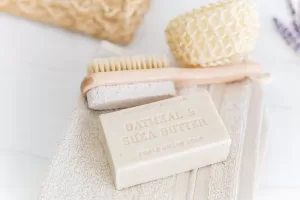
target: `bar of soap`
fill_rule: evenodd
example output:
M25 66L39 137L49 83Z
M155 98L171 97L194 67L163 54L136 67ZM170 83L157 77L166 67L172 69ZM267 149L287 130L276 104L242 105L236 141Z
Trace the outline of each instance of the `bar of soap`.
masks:
M100 115L100 119L102 124L103 133L100 133L100 139L105 149L107 158L116 187L118 190L139 184L176 174L226 160L230 148L231 140L221 119L207 91L205 90L192 95L180 96L140 106Z

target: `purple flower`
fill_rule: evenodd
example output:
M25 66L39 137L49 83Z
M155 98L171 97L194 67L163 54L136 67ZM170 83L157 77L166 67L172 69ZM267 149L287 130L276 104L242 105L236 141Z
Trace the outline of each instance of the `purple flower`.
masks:
M296 12L293 4L291 0L287 0L288 5L291 15L294 16L296 15Z
M288 8L289 6L290 13L292 17L292 23L294 31L297 32L297 35L300 35L300 26L297 21L296 14L297 14L293 4L291 0L287 0Z
M288 45L290 45L292 43L296 43L297 41L296 37L293 35L292 31L276 18L274 16L273 20L276 28L280 35L281 35Z
M296 43L294 46L294 50L295 52L299 52L300 50L300 43Z
M299 37L300 35L300 28L295 19L294 18L292 23L294 30L297 34Z
M288 5L289 11L292 17L291 24L291 26L289 27L287 26L278 19L279 18L274 17L273 19L276 29L280 35L289 46L291 46L295 52L300 52L300 23L299 25L300 20L300 16L298 16L298 13L297 13L293 3L292 0L286 0L286 1Z

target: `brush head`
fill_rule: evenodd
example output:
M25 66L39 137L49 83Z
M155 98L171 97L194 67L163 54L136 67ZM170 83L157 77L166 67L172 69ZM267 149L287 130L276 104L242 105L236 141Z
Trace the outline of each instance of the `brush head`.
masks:
M87 68L88 70L88 74L96 73L101 72L120 71L127 70L139 70L148 69L163 68L167 68L169 63L168 60L166 56L130 56L126 57L115 57L99 59L93 59Z
M169 81L162 81L158 82L138 83L133 84L117 85L112 85L102 86L90 89L86 94L89 108L96 110L118 109L131 107L140 105L169 98L176 95L176 91L173 82ZM163 68L168 68L168 59L164 56L131 56L129 57L114 57L102 59L94 59L88 66L88 74L109 72L129 70L139 70Z

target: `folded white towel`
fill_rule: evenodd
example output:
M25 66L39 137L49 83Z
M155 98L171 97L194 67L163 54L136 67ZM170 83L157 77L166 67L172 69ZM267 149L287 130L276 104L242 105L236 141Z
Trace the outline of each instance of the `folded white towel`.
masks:
M41 200L74 200L79 199L90 200L94 199L109 200L227 200L253 200L255 197L255 193L258 181L258 177L264 155L268 128L264 110L262 86L258 83L248 80L231 84L221 84L209 86L205 86L209 91L225 124L232 139L232 147L227 161L154 181L136 186L120 191L116 190L111 176L109 167L102 147L98 139L98 135L100 130L99 111L93 111L88 109L84 99L81 96L71 119L67 134L62 142L54 159L48 176L44 184L41 196ZM191 93L200 89L195 86L178 91L178 94ZM109 50L116 52L113 46Z
M53 161L48 177L45 182L40 199L47 200L103 199L112 200L134 199L147 200L166 200L203 199L214 200L218 199L230 200L237 199L242 200L249 199L253 199L257 181L257 176L260 166L265 144L265 127L261 132L263 124L263 107L261 85L247 81L231 84L210 86L209 90L213 99L217 106L232 139L232 145L230 154L227 161L203 168L176 175L166 178L143 184L120 191L116 190L113 182L103 149L98 139L100 128L98 117L100 113L88 109L83 98L81 97L71 119L68 131L59 148L58 152ZM185 93L189 93L197 90L197 87L186 89L180 92Z

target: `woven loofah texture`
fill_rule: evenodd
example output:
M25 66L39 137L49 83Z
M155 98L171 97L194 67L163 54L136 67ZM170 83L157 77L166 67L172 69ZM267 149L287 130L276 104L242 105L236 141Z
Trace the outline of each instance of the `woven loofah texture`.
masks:
M0 12L5 12L14 15L23 17L64 28L77 32L83 33L100 39L104 39L116 43L123 44L127 44L134 38L136 30L143 16L149 8L150 0L0 0Z
M254 2L251 0L225 0L217 3L208 5L192 11L176 18L170 21L165 31L166 37L171 50L176 60L184 67L208 67L222 65L240 61L254 49L258 33L258 14Z
M118 71L127 70L140 70L147 69L164 68L168 67L168 61L167 57L163 56L129 56L127 57L116 57L101 59L95 59L89 64L87 68L88 70L88 74L90 74L100 72Z

